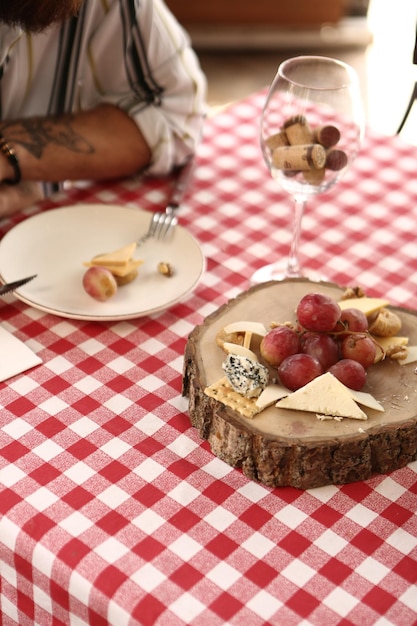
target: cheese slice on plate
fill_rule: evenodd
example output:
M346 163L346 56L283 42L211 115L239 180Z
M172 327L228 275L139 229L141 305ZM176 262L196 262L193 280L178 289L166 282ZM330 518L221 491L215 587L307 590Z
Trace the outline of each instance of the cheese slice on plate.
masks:
M122 264L109 264L111 263L103 264L97 264L94 259L93 261L87 262L83 264L84 266L91 267L97 266L104 267L116 276L125 277L131 272L138 268L143 262L143 260L130 260Z
M384 307L390 305L390 303L387 299L368 297L364 297L360 298L351 298L337 302L342 310L349 308L354 308L362 311L367 316L372 314Z
M331 374L331 373L328 372L314 379L309 383L276 403L276 407L294 410L313 412L318 414L363 420L367 420L367 415L359 407L353 398L348 388L340 382Z
M112 252L107 253L98 255L93 258L91 262L95 265L106 266L122 266L129 262L137 247L136 241L127 245Z

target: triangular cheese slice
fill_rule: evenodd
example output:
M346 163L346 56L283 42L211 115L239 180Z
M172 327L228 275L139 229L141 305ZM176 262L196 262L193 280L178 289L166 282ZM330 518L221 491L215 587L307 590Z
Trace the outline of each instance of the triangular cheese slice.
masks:
M131 260L131 258L135 251L137 246L136 241L121 248L109 253L103 254L98 255L93 258L91 262L95 265L106 266L120 266L124 265Z
M100 265L100 267L104 267L110 271L113 275L122 277L126 276L131 272L138 268L143 262L143 260L130 260L122 265L116 265L108 263L104 265ZM97 266L95 260L93 261L84 263L83 265L89 267Z
M352 398L359 404L363 406L377 411L384 412L385 410L383 406L370 394L362 391L357 391L349 389L348 390L350 393Z
M367 415L359 407L354 400L348 388L340 382L330 373L327 372L326 373L314 379L309 383L276 403L277 408L283 408L310 412L337 417L342 417L363 420L367 420Z
M408 341L408 337L399 336L381 337L373 336L373 339L375 342L381 349L376 351L375 363L377 363L384 359L387 354L391 355L393 350L397 351L402 348L405 350L407 347Z
M353 298L342 300L338 302L340 308L343 310L347 308L353 308L361 310L367 316L390 304L388 300L379 298L365 297L359 298Z
M288 389L281 385L277 384L270 384L263 390L257 399L255 404L263 409L276 403L280 399L287 396L292 393Z
M398 347L407 346L409 340L408 337L400 336L393 336L389 337L373 337L376 343L386 352L393 347Z
M229 354L234 354L246 357L255 361L259 361L257 355L253 351L246 347L239 344L235 344L230 342L224 342L223 347L224 351Z

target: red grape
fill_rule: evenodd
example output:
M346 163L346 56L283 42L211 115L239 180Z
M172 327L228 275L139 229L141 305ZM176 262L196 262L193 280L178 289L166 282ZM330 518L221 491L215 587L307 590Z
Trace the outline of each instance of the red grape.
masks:
M278 367L285 358L300 351L300 341L299 336L292 328L285 326L278 326L278 327L271 329L262 339L260 346L260 353L266 362L274 367Z
M315 333L308 333L303 343L303 352L316 358L320 363L324 372L339 359L339 347L337 343L330 335Z
M315 378L323 373L322 367L317 359L309 354L298 353L285 358L278 369L279 378L284 386L293 391L302 387Z
M348 359L352 359L362 364L364 368L367 368L374 363L376 355L376 347L374 341L368 336L364 334L350 334L345 337L342 342L341 350L343 358Z
M338 380L351 389L358 391L365 385L367 373L364 367L357 361L350 359L341 359L329 368L329 372L333 374Z
M97 300L103 302L116 294L118 288L116 280L113 274L106 267L94 266L88 268L84 274L82 280L82 284L84 289L88 295Z
M364 332L368 330L368 320L365 314L361 310L354 308L347 308L341 311L340 321L346 330L353 332Z
M309 293L302 298L299 303L297 309L297 317L299 322L304 329L320 332L331 332L335 327L341 315L341 310L337 302L332 298L324 294L318 293Z

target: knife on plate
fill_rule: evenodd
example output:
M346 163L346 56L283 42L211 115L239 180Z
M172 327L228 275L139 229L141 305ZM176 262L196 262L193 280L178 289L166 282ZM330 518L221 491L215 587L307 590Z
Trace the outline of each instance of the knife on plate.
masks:
M38 275L33 275L8 283L4 284L0 286L0 296L4 295L26 284L37 276Z

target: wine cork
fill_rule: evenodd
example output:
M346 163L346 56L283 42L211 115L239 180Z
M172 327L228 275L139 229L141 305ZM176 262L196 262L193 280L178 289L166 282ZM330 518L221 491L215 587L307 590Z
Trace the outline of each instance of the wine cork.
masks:
M336 149L332 149L327 151L326 156L325 167L333 171L339 171L348 165L348 158L345 152L341 150Z
M312 185L319 185L323 182L325 175L325 168L323 168L319 169L307 170L303 172L303 177L305 181L306 182Z
M314 129L314 140L319 143L326 148L330 148L336 145L340 139L340 132L338 128L332 125L324 125Z
M285 146L289 145L289 144L285 131L281 131L277 133L268 137L265 142L267 147L272 151L281 146Z
M290 145L304 145L314 143L313 133L307 120L304 116L300 115L299 116L295 116L286 120L283 125L283 130L284 130Z
M307 145L286 146L276 148L272 155L272 163L275 168L285 170L301 170L320 169L324 167L326 160L326 151L320 144L309 144Z
M300 173L300 171L298 170L284 170L283 173L287 178L291 178L296 176L296 175Z

